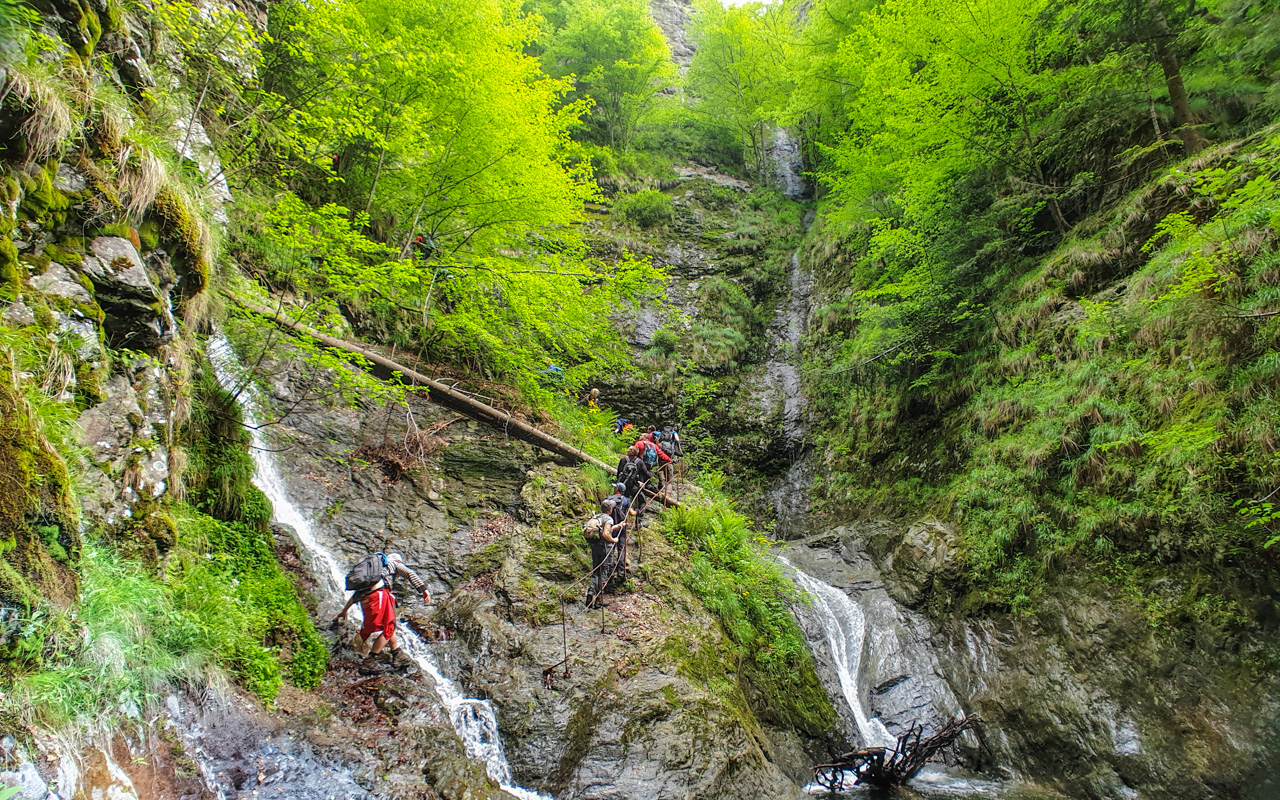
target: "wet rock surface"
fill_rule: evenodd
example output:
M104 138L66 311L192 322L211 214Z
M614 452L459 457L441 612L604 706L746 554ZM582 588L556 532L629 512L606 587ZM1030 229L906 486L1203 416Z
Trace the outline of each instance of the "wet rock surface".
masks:
M602 627L600 612L583 613L581 584L565 594L566 628L561 630L559 598L566 582L590 570L585 543L569 518L595 500L583 494L558 495L575 482L576 471L556 466L544 454L426 404L411 400L413 422L422 431L449 422L422 466L397 479L387 476L371 453L404 442L410 423L403 406L349 412L298 399L304 377L290 374L275 380L276 407L291 410L271 431L293 500L315 522L317 535L347 563L373 550L398 551L428 582L436 602L431 608L404 594L400 619L430 641L446 631L451 640L431 645L442 671L470 696L489 699L496 707L503 744L517 784L561 798L795 798L812 760L801 737L761 726L737 683L716 685L689 676L692 663L709 675L734 675L720 662L727 653L715 623L685 589L678 592L661 566L673 557L659 536L644 539L645 567L636 562L631 591L611 598ZM397 748L408 724L430 733L412 734L461 747L419 674L405 687L396 677L379 679L365 711L395 726ZM543 669L563 661L566 643L570 654L567 678L563 662L546 679ZM343 630L334 641L344 655L352 631ZM440 726L412 721L433 716Z
M867 616L869 632L860 683L871 709L893 731L912 718L935 720L957 708L985 719L982 750L968 744L965 749L972 761L1005 776L1039 781L1074 799L1115 800L1135 798L1274 798L1276 738L1280 716L1273 689L1239 681L1246 670L1236 657L1200 643L1190 647L1161 639L1137 614L1103 588L1062 581L1031 615L964 617L915 611L934 588L949 579L954 568L954 538L947 528L932 521L909 525L878 521L845 526L794 544L785 551L792 562L857 599ZM825 683L830 683L830 658L819 640L814 647ZM811 644L820 638L805 608L796 609Z
M864 708L883 723L893 736L903 735L913 724L923 724L927 735L962 708L943 676L932 648L932 627L923 616L895 603L876 564L860 546L860 538L845 527L833 531L789 544L781 551L794 567L844 592L859 605L865 620L865 634L858 678ZM819 674L842 716L850 742L859 740L851 709L847 705L816 608L798 603L793 609L820 666Z

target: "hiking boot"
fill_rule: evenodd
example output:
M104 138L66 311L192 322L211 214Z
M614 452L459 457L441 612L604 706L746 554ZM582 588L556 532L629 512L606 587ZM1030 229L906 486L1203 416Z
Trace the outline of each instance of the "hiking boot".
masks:
M364 659L357 667L357 671L363 675L379 675L388 673L393 669L388 659L379 654L371 654Z
M394 670L403 670L413 666L417 663L402 649L397 649L390 654L388 661L390 668Z

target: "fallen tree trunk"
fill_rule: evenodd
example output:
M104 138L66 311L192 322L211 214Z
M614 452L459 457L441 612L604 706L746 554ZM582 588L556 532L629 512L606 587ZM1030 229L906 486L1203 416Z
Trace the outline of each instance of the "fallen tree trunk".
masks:
M236 298L244 307L286 328L308 336L326 346L358 355L389 370L403 382L427 388L432 402L482 423L502 430L512 437L578 462L590 463L612 474L614 467L514 417L509 413L485 404L373 351L315 330L293 319L282 312L277 313L248 301Z

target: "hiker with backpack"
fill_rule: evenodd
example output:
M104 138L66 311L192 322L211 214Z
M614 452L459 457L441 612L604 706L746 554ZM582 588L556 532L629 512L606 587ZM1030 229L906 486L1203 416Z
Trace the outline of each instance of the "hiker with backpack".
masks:
M675 461L679 456L679 440L674 426L667 426L658 437L658 444L660 451L668 456L669 460L663 466L663 475L664 481L670 481L674 477Z
M587 589L585 604L587 608L596 608L603 604L601 597L612 574L616 561L618 538L614 536L614 502L606 499L601 503L599 512L592 515L583 526L583 535L590 545L592 560L591 580Z
M648 432L635 442L635 446L638 450L644 462L651 472L657 468L662 468L664 477L668 471L666 466L672 462L672 458L660 449L652 427Z
M360 603L363 623L358 635L360 642L368 649L367 664L375 668L380 665L375 660L385 646L389 646L390 653L384 668L402 668L413 662L400 648L400 643L395 634L396 618L396 602L392 589L395 577L405 577L415 592L421 593L424 603L430 605L431 597L425 583L416 573L405 565L402 556L397 553L375 553L357 562L346 577L346 589L353 594L343 608L332 620L335 625L345 619L350 606Z
M626 454L620 461L616 473L615 480L625 486L624 493L630 497L635 497L641 486L646 484L650 481L652 476L648 466L640 456L640 449L634 446L628 448Z

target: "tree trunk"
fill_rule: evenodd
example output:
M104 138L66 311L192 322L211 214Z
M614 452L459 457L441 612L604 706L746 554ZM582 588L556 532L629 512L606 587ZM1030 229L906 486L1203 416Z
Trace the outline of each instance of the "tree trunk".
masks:
M1169 44L1174 37L1163 11L1159 8L1157 0L1147 0L1156 32L1154 39L1155 54L1164 74L1177 128L1174 133L1183 143L1188 155L1194 154L1208 145L1208 139L1193 127L1196 121L1181 73L1180 61L1176 53L1170 49Z
M501 430L511 436L578 462L590 463L612 474L614 467L522 421L513 418L511 414L478 401L446 385L399 364L375 351L369 350L312 329L282 313L278 313L244 300L238 300L242 305L255 313L265 317L288 329L304 334L327 346L358 355L392 372L392 375L407 383L427 387L431 401L477 421Z

